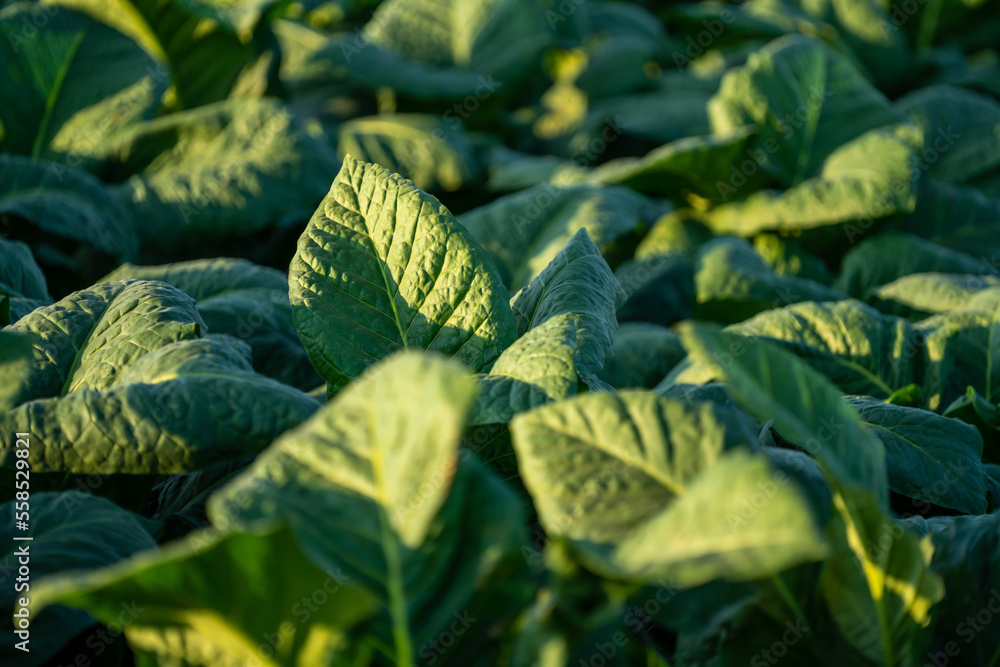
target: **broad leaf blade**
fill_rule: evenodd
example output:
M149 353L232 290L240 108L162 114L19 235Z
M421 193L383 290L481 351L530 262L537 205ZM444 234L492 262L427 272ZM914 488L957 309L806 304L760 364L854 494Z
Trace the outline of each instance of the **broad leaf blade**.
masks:
M618 325L615 311L625 302L626 294L584 228L580 229L546 268L530 284L515 295L511 304L519 336L559 315L572 314L578 317L578 344L577 369L583 375L592 375L602 368L607 358L613 354L613 343Z
M351 586L350 578L335 570L325 572L308 560L296 546L290 529L270 526L243 532L220 533L215 529L195 533L159 552L142 554L126 562L81 576L61 577L46 581L32 598L32 609L39 610L57 602L87 610L104 623L123 625L130 645L161 663L208 664L253 664L266 654L270 665L296 667L308 664L327 664L336 656L342 657L349 629L373 613L371 598ZM324 604L312 603L313 598L326 600ZM123 600L128 615L123 623Z
M888 490L884 451L877 439L861 425L857 415L843 400L839 392L821 375L787 352L761 340L736 336L706 325L688 324L681 329L682 341L695 360L715 367L729 384L741 404L760 419L773 419L776 429L787 439L804 448L822 463L839 482L856 488L869 490L883 506L887 506Z
M490 595L491 610L483 609L475 590L487 586L500 568L507 569L523 538L521 510L510 491L458 447L461 430L475 394L474 380L460 364L435 355L403 353L379 364L347 388L309 422L282 439L209 502L209 515L215 523L233 518L242 526L259 518L277 518L290 524L302 549L322 568L339 567L385 606L377 631L383 642L394 643L399 659L413 660L412 652L455 620L451 613L473 608L502 619L509 613L505 605L523 595L518 584Z
M675 576L682 586L695 586L717 578L753 579L772 574L787 566L821 557L825 549L812 517L796 490L771 482L770 517L757 516L732 524L747 493L772 479L768 463L736 449L755 443L754 428L744 414L709 401L684 402L661 398L649 393L627 392L620 395L590 394L533 410L515 418L511 426L521 474L549 536L567 538L585 565L604 576L642 581ZM722 504L731 510L707 515L704 508L726 494Z
M314 365L328 383L332 394L374 362L400 349L429 349L457 358L476 370L491 363L515 338L516 330L507 300L509 296L489 258L437 200L400 177L374 165L358 162L348 156L328 195L300 239L298 251L290 267L290 295L296 327Z
M858 411L860 419L882 442L886 449L886 461L890 488L896 492L921 501L971 514L978 514L987 512L986 480L981 461L983 448L981 436L973 426L925 410L890 405L875 399L858 397L847 401Z

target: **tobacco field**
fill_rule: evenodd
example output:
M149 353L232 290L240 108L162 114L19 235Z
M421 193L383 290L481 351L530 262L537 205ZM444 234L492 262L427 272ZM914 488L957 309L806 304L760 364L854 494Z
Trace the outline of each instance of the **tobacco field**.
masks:
M686 2L663 0L0 0L0 663L6 667L363 667L770 667L1000 667L1000 3L995 0L765 0Z

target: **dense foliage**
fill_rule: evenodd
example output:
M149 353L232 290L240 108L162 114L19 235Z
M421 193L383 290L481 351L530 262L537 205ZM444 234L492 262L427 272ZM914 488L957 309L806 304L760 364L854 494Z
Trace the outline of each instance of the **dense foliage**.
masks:
M30 592L14 592L20 556L5 543L0 567L0 660L4 665L463 666L544 667L790 665L920 667L1000 665L1000 30L1000 4L991 0L746 0L742 3L574 0L0 0L0 467L3 536L31 535ZM31 614L31 653L15 649L13 613ZM30 529L15 527L15 507L30 472Z

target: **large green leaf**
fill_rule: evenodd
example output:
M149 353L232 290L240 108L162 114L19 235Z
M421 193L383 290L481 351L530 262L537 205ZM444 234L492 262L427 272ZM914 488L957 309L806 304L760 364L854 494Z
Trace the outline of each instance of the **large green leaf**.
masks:
M919 356L919 340L909 322L905 319L884 315L857 301L848 300L832 303L802 303L766 311L749 320L727 328L728 332L749 337L760 337L794 354L845 393L888 397L898 389L916 381L915 359ZM688 362L677 367L669 376L675 382L701 382L722 377L718 368L712 364Z
M566 314L578 316L577 369L582 375L592 375L602 368L606 360L613 352L612 346L618 326L616 311L624 303L626 295L598 249L588 235L586 229L581 228L543 271L513 297L511 305L519 336L555 317Z
M979 294L985 290L995 290L1000 287L1000 277L989 275L977 275L927 272L908 275L866 292L866 300L883 312L915 320L967 306Z
M494 259L504 281L513 292L521 289L546 268L579 229L583 228L598 247L605 251L614 242L639 228L647 204L645 198L624 188L612 186L602 187L583 185L560 187L544 184L503 197L459 216L459 220Z
M150 281L120 281L99 284L90 289L77 292L52 305L38 309L10 327L11 331L30 333L40 337L34 351L34 361L29 384L30 400L63 396L78 390L103 391L113 385L132 364L146 354L168 343L200 337L204 324L188 295L166 284Z
M400 349L430 349L460 359L475 370L491 364L517 336L507 292L488 256L437 199L415 187L412 183L377 166L347 158L337 179L300 239L298 249L290 267L290 295L296 328L314 365L327 382L332 394L374 362Z
M682 340L696 359L719 366L741 404L761 418L771 417L777 431L787 440L802 447L821 462L833 493L834 519L827 524L827 534L833 550L823 571L820 587L835 622L848 643L881 665L907 664L916 654L913 641L919 629L929 623L928 609L943 595L941 582L928 568L932 547L926 539L922 542L903 530L891 532L892 521L887 514L887 480L885 454L879 440L862 426L856 413L823 377L789 354L759 340L739 338L702 325L692 324L681 330ZM897 655L909 656L897 661Z
M291 21L275 21L272 25L282 49L282 81L293 90L309 86L322 90L334 82L375 92L388 88L399 96L419 100L462 100L478 95L481 100L498 90L503 82L486 75L458 67L440 67L414 60L375 45L357 32L341 32L332 34L312 29ZM458 116L453 110L448 118L457 120ZM305 53L299 53L305 43Z
M576 393L578 380L577 357L583 335L580 318L571 313L552 317L534 327L509 347L499 356L488 374L479 376L479 395L469 420L471 425L505 424L516 414L550 401L566 398Z
M729 385L740 405L761 420L772 419L776 430L787 440L803 448L822 463L836 481L849 487L869 491L883 506L887 506L888 488L884 449L876 437L861 424L857 415L828 380L794 356L763 340L726 333L707 325L691 323L681 329L681 340L695 361L713 366Z
M977 188L923 179L918 194L917 206L911 214L903 216L888 227L896 231L915 234L938 245L992 261L1000 251L998 236L1000 229L1000 198L987 196ZM990 273L998 266L992 263Z
M286 667L341 663L349 646L348 631L371 614L373 606L369 597L354 587L350 577L334 569L324 570L314 565L297 547L290 529L258 526L243 532L210 530L197 533L158 552L139 555L126 562L84 575L59 577L46 581L32 597L32 610L44 610L56 602L87 610L104 623L122 625L131 648L152 664L219 665L248 665L263 664ZM122 622L122 606L130 615Z
M981 514L987 511L985 474L982 465L983 439L974 426L921 409L890 405L876 399L858 397L848 401L858 412L861 420L882 442L886 450L886 462L890 488L897 493L934 505L972 514Z
M543 407L515 417L511 427L521 473L549 537L566 537L585 566L605 576L640 581L674 578L681 587L695 586L715 579L750 580L767 577L789 566L822 557L826 547L813 518L797 490L778 480L766 459L744 451L757 439L751 422L743 415L707 401L689 405L647 393L628 392L618 395L595 393ZM767 493L767 512L740 512L754 493Z
M523 515L513 494L457 445L476 390L472 376L456 362L436 355L407 352L382 362L349 386L309 422L278 441L243 474L209 501L209 515L216 524L231 517L239 526L263 517L287 521L303 551L322 569L342 568L354 585L372 593L382 606L376 633L394 648L397 664L411 664L416 650L454 621L453 612L488 615L492 622L503 622L510 603L522 595L518 579L503 581L504 590L487 588L521 546ZM461 637L463 641L479 642L476 632Z
M4 616L0 657L6 665L44 664L78 633L96 623L95 619L85 611L52 605L39 613L36 607L28 607L30 624L29 635L15 636L12 615L23 606L18 602L23 599L37 600L36 587L39 581L63 573L79 576L87 571L111 565L138 552L156 548L156 542L135 516L104 499L75 491L63 493L32 493L30 500L30 531L15 530L15 502L9 502L0 507L0 525L5 535L30 539L8 543L0 563L0 583L4 584L0 598L0 611ZM118 600L115 605L116 614L131 610L130 600ZM14 645L24 639L30 653L21 653ZM29 565L30 575L18 577L19 566ZM89 637L90 642L98 641L95 633Z
M970 255L952 250L909 234L884 233L865 240L847 253L844 258L841 273L835 282L838 287L854 297L866 298L870 292L897 279L911 274L932 272L979 275L982 264Z
M281 432L303 421L319 406L316 400L293 388L255 374L250 365L250 349L229 336L197 340L203 325L191 298L165 283L141 281L105 283L34 311L6 330L35 334L32 366L17 395L19 406L0 415L3 428L31 432L36 441L29 458L34 472L66 472L90 474L141 474L176 473L220 460L255 454ZM0 457L7 468L16 462L13 443L0 445Z
M920 345L911 326L905 319L884 315L857 301L848 300L834 303L803 303L765 312L752 319L734 326L729 330L748 336L761 336L794 353L846 393L865 394L889 397L895 390L915 382L914 358Z
M338 149L341 156L350 155L361 161L375 163L412 181L419 188L430 191L454 191L473 183L479 178L479 166L471 143L465 134L441 117L415 114L382 114L378 116L351 119L340 127Z
M694 315L698 318L726 323L739 322L769 309L803 301L837 301L846 298L843 293L816 282L802 278L776 275L750 243L740 238L723 237L710 242L700 248L694 275L696 303Z
M868 660L881 665L907 665L920 664L925 629L930 623L930 608L945 596L943 581L929 568L934 548L929 537L919 539L896 524L885 514L876 498L867 493L834 493L835 516L828 526L828 533L835 547L821 576L820 587L835 622L847 642L860 651Z
M837 244L853 243L877 220L913 211L916 205L918 175L914 154L920 143L920 132L914 125L899 125L871 130L847 143L833 147L815 173L786 190L763 190L749 194L744 201L732 201L714 208L706 214L707 224L716 232L749 236L765 231L798 232L844 224L843 235L838 231L834 234ZM725 185L728 199L743 193L740 182L733 177Z
M438 67L452 67L494 76L502 82L522 76L535 63L539 53L553 38L543 19L543 12L528 0L388 0L380 5L362 32L374 45L409 59Z
M905 115L894 109L886 98L865 80L849 60L821 42L807 37L793 35L776 40L750 56L745 66L733 69L724 77L719 91L708 106L714 132L724 134L755 123L760 129L760 142L773 142L774 147L760 166L781 179L786 186L793 186L830 168L823 163L844 145L874 129L906 121ZM863 164L870 166L871 152L867 152Z
M231 100L133 125L112 136L95 149L95 156L119 163L122 171L135 174L120 187L121 196L131 200L144 223L138 231L155 251L175 251L188 245L249 235L267 227L288 225L306 220L326 192L337 171L337 158L321 139L311 134L297 115L275 98Z
M301 423L320 407L318 401L297 389L253 373L248 346L228 337L211 337L199 340L181 340L145 354L99 391L93 384L60 397L42 398L24 403L0 417L2 428L31 431L35 442L29 459L33 471L91 474L173 474L192 470L220 461L256 455L281 433ZM0 445L0 459L6 468L15 465L14 447Z
M799 8L819 22L820 31L828 25L834 28L838 37L861 62L861 70L867 69L878 86L883 89L894 89L904 84L915 68L907 39L900 30L895 30L894 21L898 21L898 15L891 13L886 3L869 0L772 0L771 4L780 6L786 3Z
M689 137L665 145L639 158L624 158L598 167L588 176L591 181L606 184L619 184L647 194L679 197L689 191L712 200L722 199L724 194L716 184L730 180L735 165L739 165L752 158L757 137L755 127L749 126L723 136Z
M37 158L56 159L67 149L66 137L74 132L73 123L83 121L94 141L125 120L135 118L147 111L144 97L134 86L142 82L152 89L153 81L143 79L147 72L153 72L153 61L134 43L123 35L80 14L35 3L19 3L0 11L0 33L6 37L0 44L0 85L5 103L0 110L0 149ZM101 103L124 92L132 94L133 105L119 105L118 113L113 115ZM96 110L103 108L106 116L102 124L87 122L88 109ZM24 29L25 24L33 27L33 34Z
M192 108L223 99L231 92L241 73L254 65L261 49L253 40L261 2L245 3L256 8L238 14L228 10L224 4L205 0L46 0L51 3L82 11L131 38L151 56L169 67L177 100L181 108Z
M997 608L998 581L995 576L1000 566L1000 515L994 513L986 516L970 517L937 517L927 521L935 548L931 567L943 578L947 594L932 610L933 624L931 630L933 642L926 654L940 661L947 658L949 665L957 667L977 667L996 663L1000 650L1000 626L991 622L995 615L993 609ZM984 609L991 613L990 621L985 622Z
M304 390L310 390L321 384L321 380L311 365L294 328L288 293L288 278L280 271L240 259L216 258L155 266L123 265L102 280L109 281L133 279L161 281L176 287L196 300L195 306L211 333L224 333L244 340L252 347L254 368L260 373Z
M924 375L922 385L924 396L932 410L942 409L964 394L968 386L973 386L988 402L1000 397L1000 303L985 304L980 308L975 299L964 308L928 318L915 325L915 330L922 339ZM993 297L992 293L986 292L982 296Z
M896 106L916 121L924 131L926 172L930 178L951 183L971 183L975 179L1000 169L1000 103L985 95L951 85L936 85L923 88L898 100Z

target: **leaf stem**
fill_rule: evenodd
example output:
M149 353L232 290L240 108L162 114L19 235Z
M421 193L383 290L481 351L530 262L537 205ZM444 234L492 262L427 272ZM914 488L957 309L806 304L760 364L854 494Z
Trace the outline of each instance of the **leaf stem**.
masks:
M771 581L779 595L788 607L792 610L796 617L803 627L808 627L808 622L803 610L796 600L779 574L775 574L770 577Z

